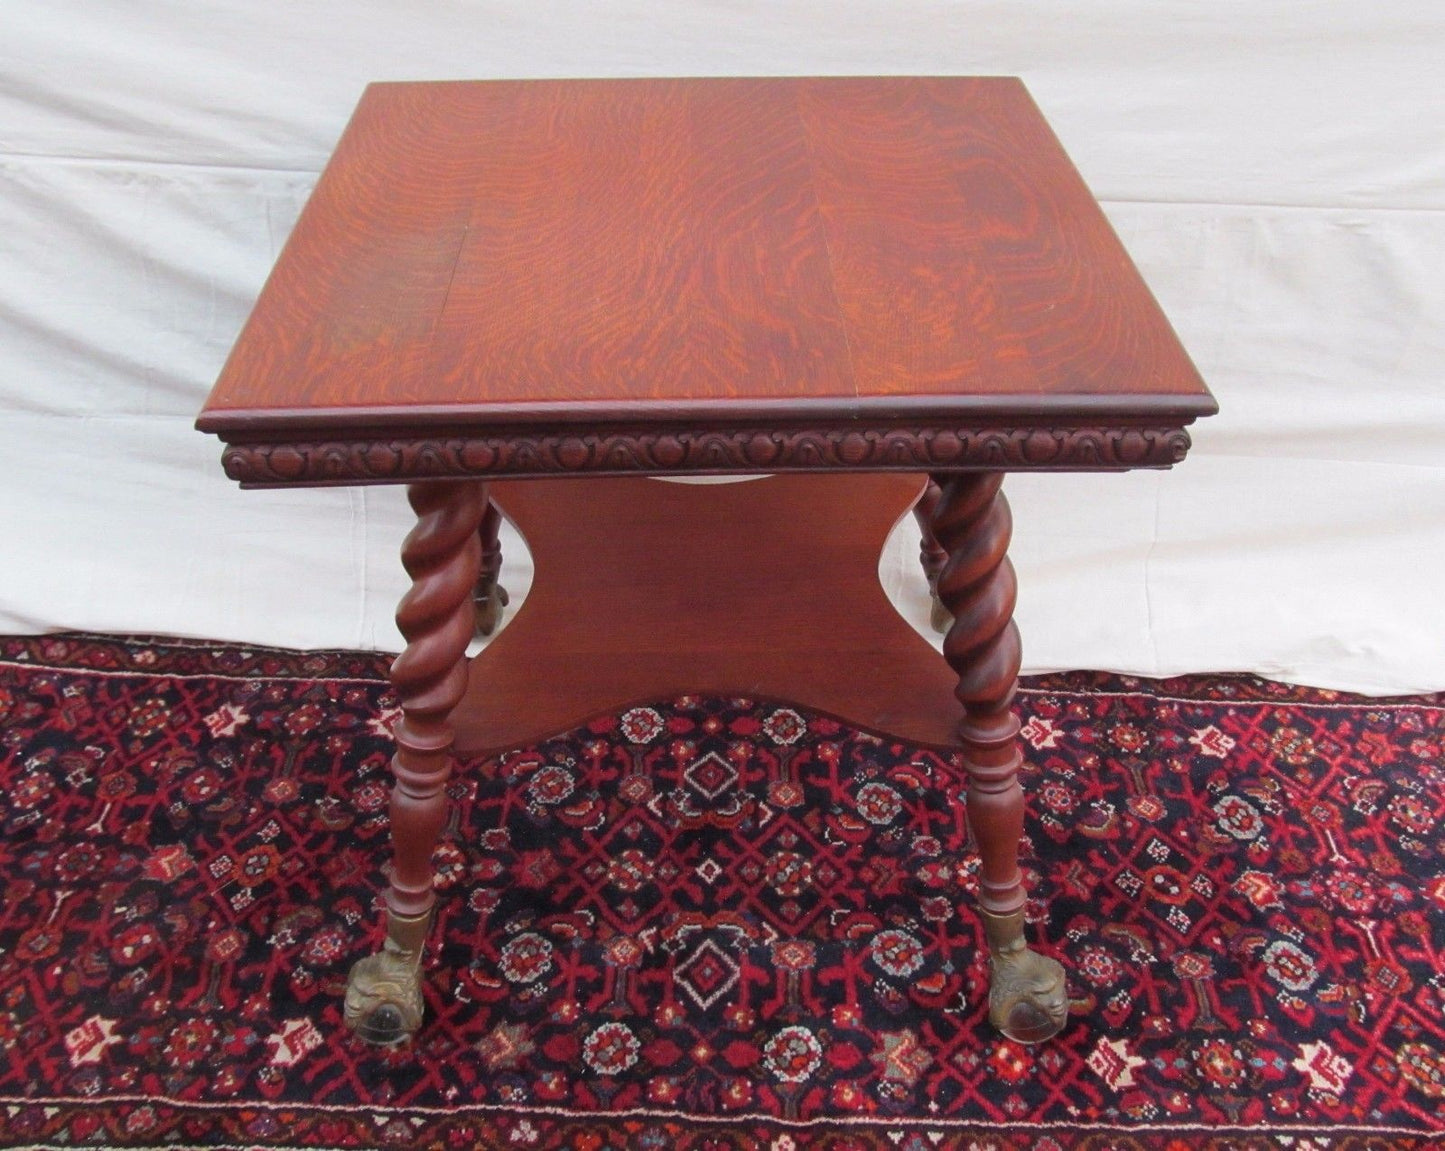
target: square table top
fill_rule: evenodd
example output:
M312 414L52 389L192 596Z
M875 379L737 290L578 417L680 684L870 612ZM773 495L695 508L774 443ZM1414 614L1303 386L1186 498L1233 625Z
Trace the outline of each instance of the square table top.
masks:
M1188 442L1181 426L1216 409L1211 395L1080 177L1018 79L889 77L487 81L372 84L367 90L268 280L197 423L228 441L227 470L246 483L362 482L441 474L648 470L711 471L790 466L789 449L770 450L757 436L823 436L796 465L965 467L988 462L1020 467L1162 466L1180 458ZM682 444L629 464L607 435L643 432ZM723 451L715 437L746 426L752 438ZM901 448L894 433L940 442ZM450 463L433 459L450 438Z

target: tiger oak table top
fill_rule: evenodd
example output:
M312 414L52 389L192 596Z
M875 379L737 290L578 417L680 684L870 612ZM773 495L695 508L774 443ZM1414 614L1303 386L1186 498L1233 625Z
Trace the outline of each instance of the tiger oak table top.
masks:
M1119 241L1021 83L1013 78L771 78L386 83L370 85L317 185L197 423L225 440L227 473L248 485L390 482L451 476L820 470L1103 469L1171 465L1188 450L1187 424L1216 405Z

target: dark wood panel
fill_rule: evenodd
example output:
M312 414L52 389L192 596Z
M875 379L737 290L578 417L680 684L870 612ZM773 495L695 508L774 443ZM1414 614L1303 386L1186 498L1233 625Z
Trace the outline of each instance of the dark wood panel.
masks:
M524 535L533 554L537 579L519 614L472 663L468 692L452 720L463 751L492 750L550 735L620 705L693 692L751 695L801 704L915 742L953 747L962 710L953 693L958 679L942 657L895 612L877 580L877 564L886 536L921 493L924 478L894 475L778 476L729 485L685 485L638 479L500 482L488 486L493 498Z

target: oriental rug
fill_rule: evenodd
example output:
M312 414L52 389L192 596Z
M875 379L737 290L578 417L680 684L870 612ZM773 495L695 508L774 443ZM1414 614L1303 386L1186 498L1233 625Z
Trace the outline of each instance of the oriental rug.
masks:
M537 745L460 764L438 864L442 893L426 970L428 1018L415 1041L391 1051L365 1047L343 1030L340 1006L349 964L380 942L391 701L382 656L73 635L0 640L0 1144L25 1147L477 1148L975 1148L1420 1147L1445 1136L1445 699L1369 700L1231 675L1152 681L1089 673L1029 678L1020 693L1029 803L1025 847L1031 937L1068 968L1072 1018L1056 1040L1030 1049L1003 1039L985 1023L986 972L957 763L777 701L691 697L645 701Z

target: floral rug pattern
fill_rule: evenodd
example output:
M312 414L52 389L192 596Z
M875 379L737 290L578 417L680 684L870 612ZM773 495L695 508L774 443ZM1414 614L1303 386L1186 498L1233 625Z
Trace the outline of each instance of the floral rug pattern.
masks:
M992 1148L1424 1145L1445 1134L1445 716L1440 696L1383 702L1229 676L1150 681L1085 673L1027 679L1020 694L1029 806L1024 849L1031 939L1068 969L1072 1018L1058 1039L1030 1049L1001 1038L985 1022L986 969L957 763L779 702L693 697L645 702L529 748L459 764L438 864L442 893L426 970L428 1017L416 1041L389 1052L362 1046L340 1024L347 968L379 942L387 837L388 729L395 712L380 655L288 652L189 642L55 636L0 639L0 1145L369 1147Z

